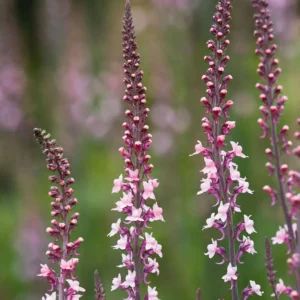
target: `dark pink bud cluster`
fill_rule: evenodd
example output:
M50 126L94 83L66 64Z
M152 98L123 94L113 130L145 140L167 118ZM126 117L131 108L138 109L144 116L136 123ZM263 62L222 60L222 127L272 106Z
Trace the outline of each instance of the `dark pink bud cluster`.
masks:
M117 201L116 206L113 210L120 212L125 216L123 220L119 219L116 223L112 224L112 229L108 236L119 234L120 237L114 249L124 250L126 254L122 254L122 264L118 267L123 267L127 270L127 274L122 278L120 273L113 281L112 290L120 288L127 292L129 298L137 300L146 299L156 300L158 293L155 287L152 289L147 281L147 276L154 273L159 274L159 264L153 256L157 255L162 258L162 247L151 234L145 231L150 228L150 223L154 221L164 221L161 209L156 202L154 191L159 185L157 179L153 179L150 174L154 167L149 161L151 157L147 152L152 142L152 136L149 132L149 127L146 122L150 109L146 107L146 93L147 89L143 85L142 81L144 73L139 69L140 63L140 56L137 50L131 9L129 1L126 1L123 28L123 56L125 61L123 66L125 76L124 83L126 88L123 100L130 107L125 113L127 120L123 125L125 132L123 139L126 146L119 149L125 163L125 177L122 173L114 182L113 193L123 192L121 199ZM147 285L147 293L144 298L141 293L141 289L143 284Z
M211 52L211 56L205 56L204 59L208 64L208 69L206 74L202 78L206 86L206 97L202 97L200 101L206 109L207 117L202 118L202 128L207 137L207 144L205 147L199 140L195 147L195 151L191 156L201 154L204 158L205 167L201 171L207 177L201 180L199 195L206 192L216 198L217 213L212 213L210 218L206 220L206 225L204 229L211 228L215 228L221 232L221 237L218 241L213 240L208 246L206 255L212 258L216 255L221 257L220 265L228 261L227 272L222 278L225 282L231 283L232 299L235 300L239 299L237 286L238 276L237 264L242 263L241 258L244 253L255 254L253 241L247 236L240 237L240 235L246 233L250 234L254 232L254 223L249 216L244 215L243 219L236 227L233 221L233 215L241 213L241 209L237 202L238 196L245 193L253 193L249 188L249 184L246 178L242 177L238 169L238 165L233 160L237 157L244 158L248 157L243 152L242 148L238 143L227 140L237 123L229 120L229 110L233 104L233 100L227 100L227 86L232 79L232 75L226 75L225 70L230 59L226 52L227 48L230 43L228 39L228 35L230 31L231 9L231 2L227 0L221 0L216 7L216 12L213 17L214 22L210 31L215 39L207 41L207 47ZM261 295L260 286L253 282L254 286L252 290ZM226 237L229 245L227 252L221 243ZM236 244L238 244L238 248L236 252Z
M287 244L292 257L288 260L290 269L296 278L297 292L290 288L286 289L282 288L278 295L283 292L290 295L293 300L300 291L300 269L297 267L293 267L295 255L298 251L296 238L297 228L297 224L292 224L293 217L300 212L300 198L293 188L299 186L300 178L299 173L289 169L288 165L281 162L281 153L290 154L290 149L293 143L286 137L290 128L286 125L278 125L288 97L281 95L283 87L277 83L280 72L279 61L275 56L277 47L273 42L274 38L273 25L269 8L268 0L252 0L253 6L255 10L254 18L256 28L254 34L257 39L256 46L256 53L260 59L259 67L257 71L263 82L255 85L260 92L260 99L262 103L260 110L263 116L258 122L263 131L262 138L270 137L272 149L268 148L265 151L268 157L269 161L266 166L271 176L276 175L277 187L265 186L263 189L268 193L272 200L271 205L275 205L278 199L280 202L285 219L286 225L280 228L272 239L273 244ZM297 131L295 136L297 140L300 135ZM292 152L297 155L298 148ZM278 287L284 286L283 283Z
M54 237L54 241L48 245L48 250L46 254L53 264L58 264L60 270L58 275L58 273L46 265L42 265L40 276L45 277L51 285L51 292L57 290L59 300L63 299L70 300L78 296L76 292L82 292L85 290L80 287L78 282L74 276L74 272L79 259L73 257L80 255L76 252L84 238L79 238L74 241L70 241L70 236L77 224L79 213L72 211L78 200L73 197L73 189L71 186L75 181L71 176L70 165L67 159L63 157L63 148L56 146L56 141L51 139L51 135L40 129L34 129L34 134L46 157L47 169L58 174L49 176L49 181L57 186L51 186L50 190L48 194L54 201L50 203L52 208L51 215L53 218L51 222L51 226L46 229L47 233ZM69 287L66 287L66 282L69 282Z

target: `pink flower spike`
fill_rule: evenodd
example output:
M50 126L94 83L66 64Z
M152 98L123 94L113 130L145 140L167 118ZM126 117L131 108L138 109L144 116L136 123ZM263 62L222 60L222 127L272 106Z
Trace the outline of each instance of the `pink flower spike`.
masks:
M123 175L121 174L118 179L115 179L114 181L114 185L112 191L112 193L117 193L122 189L123 183Z
M149 285L148 287L148 294L145 299L150 300L160 300L156 297L158 296L158 292L156 291L156 287L152 288Z
M203 228L203 230L209 228L213 227L215 219L215 213L212 213L210 219L209 217L206 221L207 226L206 224Z
M131 216L127 216L126 219L128 221L141 221L141 222L145 220L142 218L141 217L143 211L142 208L138 208L138 209L134 207L132 207L132 212Z
M126 288L130 287L133 288L135 287L135 283L136 273L135 271L131 272L132 271L128 270L128 275L127 275L124 283L123 284L124 287Z
M154 215L154 218L151 220L156 220L165 221L162 214L163 213L163 209L158 206L156 202L153 206L152 211Z
M253 292L260 296L262 296L263 292L261 290L261 286L255 283L255 281L251 281L250 279L250 285Z
M231 145L232 145L233 151L235 154L235 155L243 158L247 158L249 156L246 156L246 155L242 153L242 146L239 145L239 144L232 141L230 141Z
M232 265L230 262L227 268L227 274L222 277L222 280L223 278L224 282L227 282L233 280L235 280L233 281L237 280L237 274L236 276L237 271L237 267L232 267Z
M57 299L56 294L56 292L52 293L51 295L47 294L46 293L46 297L42 297L42 300L56 300Z
M190 156L198 155L199 154L205 149L202 145L202 143L198 140L196 145L195 146L195 151L194 153L189 155Z
M117 245L113 246L114 249L118 249L125 250L127 245L127 236L120 236L120 238L117 242Z
M204 254L207 255L210 257L208 258L213 258L214 254L215 255L218 248L217 241L214 241L212 238L212 244L209 244L207 247L208 252Z
M228 203L227 202L224 206L222 200L221 202L218 209L218 213L215 218L215 219L219 220L219 219L223 222L225 222L227 219L227 214L230 204Z
M202 183L200 184L200 188L201 190L196 194L198 195L202 194L208 191L209 191L209 190L211 187L211 181L212 183L211 179L207 178L206 179L202 179L201 181Z
M85 289L79 286L79 282L77 281L75 281L67 279L66 281L69 283L71 289L72 288L74 291L79 292L85 292Z
M249 216L244 215L244 221L245 229L248 234L252 234L252 233L256 232L254 228L254 221L249 218L252 216L247 217Z
M150 182L148 183L144 181L143 183L144 189L143 195L142 195L145 200L149 198L154 199L155 199L155 196L153 192L154 188L153 184Z
M128 169L127 168L129 175L130 176L125 178L125 179L130 182L138 182L139 180L139 170L137 169L133 171L134 170Z
M111 230L109 234L107 235L110 237L111 237L118 233L120 229L120 227L121 219L118 219L117 223L113 223L111 226Z
M201 170L205 174L215 174L217 173L217 169L215 165L214 161L208 158L204 157L205 164L205 168Z
M113 291L120 287L122 283L121 275L119 273L118 277L114 278L112 282L113 286L112 284L111 291Z

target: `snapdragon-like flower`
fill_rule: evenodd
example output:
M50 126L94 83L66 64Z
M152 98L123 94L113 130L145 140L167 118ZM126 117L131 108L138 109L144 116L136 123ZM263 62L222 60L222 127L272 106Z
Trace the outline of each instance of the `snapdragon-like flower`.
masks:
M233 215L242 211L237 202L238 196L245 193L253 194L245 177L242 177L238 169L237 160L247 158L243 151L242 147L238 142L230 141L229 136L231 132L236 126L236 122L228 120L229 116L230 107L234 104L232 100L227 100L227 87L230 81L234 78L230 75L225 74L226 65L230 59L226 52L227 48L230 43L228 36L230 30L231 10L231 1L225 0L221 0L216 7L217 11L213 17L214 23L210 30L214 38L206 43L212 54L203 58L209 64L207 72L202 78L205 83L207 88L206 92L207 96L200 99L200 101L206 108L206 117L202 118L202 127L207 137L207 141L206 145L199 140L195 146L195 152L189 156L199 155L203 156L205 166L201 171L204 175L200 183L200 190L197 195L208 193L216 198L217 212L212 213L211 217L206 220L206 224L202 229L215 228L221 232L221 238L216 241L212 239L212 244L208 245L208 250L205 254L212 258L217 254L222 258L221 264L228 260L228 265L227 274L223 276L223 281L231 283L232 299L239 300L238 294L237 283L239 277L237 264L240 263L240 256L244 253L255 254L254 243L248 237L240 240L239 236L244 230L249 234L254 233L254 222L247 215L236 227L233 221ZM226 236L229 245L227 254L221 244ZM236 252L236 244L239 244L238 252Z
M146 299L156 300L158 294L155 288L148 287L148 293L143 297L141 290L141 285L148 285L147 278L148 274L153 273L159 274L159 265L154 256L162 257L162 247L153 236L153 233L146 232L151 222L158 221L164 221L163 214L163 209L156 203L155 191L159 184L158 179L153 179L150 174L154 166L149 163L150 157L147 152L152 142L152 136L149 132L149 126L145 124L150 110L146 106L146 89L143 85L142 81L144 73L139 69L140 63L140 56L137 52L133 22L129 0L126 1L123 28L123 43L124 71L125 77L124 81L126 89L123 101L128 104L129 108L125 113L127 120L123 125L125 132L123 139L126 145L119 149L125 163L125 174L121 174L114 182L112 193L123 193L122 198L116 202L116 207L111 210L121 212L125 217L119 218L117 222L112 224L109 236L119 235L119 239L113 248L126 251L126 254L122 254L122 264L117 267L127 268L127 275L123 275L119 274L118 277L113 279L112 290L118 289L122 289L126 291L129 299L141 300Z
M55 299L57 294L58 299L77 299L81 296L76 293L86 291L79 286L79 282L74 280L74 273L79 259L75 257L79 255L77 251L80 245L84 241L81 237L75 240L71 241L71 234L77 225L79 213L72 211L77 203L77 199L73 197L74 190L71 186L75 181L70 175L70 165L67 159L63 157L63 148L56 146L56 141L51 139L51 135L40 129L34 129L34 134L43 151L46 156L47 168L51 171L58 174L49 176L49 181L58 185L50 188L49 196L55 200L51 204L52 208L51 215L54 219L50 222L52 226L47 228L46 232L50 234L55 240L47 246L49 250L45 253L53 264L58 264L59 271L48 267L48 265L41 265L41 270L39 276L46 278L51 286L50 292L57 290L50 296L46 294L46 300ZM70 286L66 286L66 282L69 282Z
M257 71L262 81L256 85L260 93L259 97L262 103L260 110L263 116L258 121L263 133L262 138L270 138L271 144L271 148L267 148L265 152L268 157L268 161L266 166L271 176L276 175L277 187L274 188L267 185L262 188L267 192L272 200L271 205L275 205L278 199L284 215L286 225L280 229L272 239L273 244L279 244L286 243L289 248L289 253L295 254L299 251L298 249L296 236L293 227L293 217L296 216L299 220L300 210L300 198L297 191L293 188L299 187L299 181L293 175L299 173L288 169L288 165L282 162L282 154L297 153L297 149L295 152L290 150L292 143L287 137L289 130L289 126L280 124L280 119L288 98L281 94L283 87L278 84L278 77L282 70L279 67L279 60L275 57L277 46L274 42L274 35L273 24L270 13L268 0L252 0L255 11L254 17L255 21L255 30L254 34L257 39L256 44L256 55L259 57L260 61ZM300 293L300 268L295 268L293 272L296 278L297 292ZM298 140L299 135L296 132L295 136Z

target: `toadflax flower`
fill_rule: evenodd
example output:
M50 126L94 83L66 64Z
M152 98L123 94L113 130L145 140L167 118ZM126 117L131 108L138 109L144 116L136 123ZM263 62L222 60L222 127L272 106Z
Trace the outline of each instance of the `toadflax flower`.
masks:
M79 286L79 282L74 280L74 273L79 259L75 257L78 256L78 249L83 240L81 237L71 241L71 234L77 225L79 213L72 211L78 201L73 195L74 192L71 186L76 181L70 175L70 165L67 159L63 157L63 148L56 146L56 141L51 139L51 135L40 129L34 129L34 135L37 141L40 145L44 153L47 157L47 168L54 173L58 174L49 176L49 181L58 185L50 188L49 196L55 200L51 204L52 209L51 214L53 218L51 225L46 230L55 240L47 246L49 250L45 253L52 263L58 266L57 270L48 267L48 265L41 265L41 270L39 276L46 278L51 286L50 292L57 290L50 296L46 294L46 300L56 299L56 293L59 299L77 299L82 296L76 293L86 291ZM69 282L70 287L65 284Z
M270 175L275 177L277 187L264 186L263 190L267 192L272 200L271 205L275 205L277 201L279 202L284 216L285 225L277 231L276 236L272 238L273 244L278 244L287 243L289 251L293 255L299 253L297 238L294 231L293 219L299 219L300 213L299 207L300 199L297 190L299 183L297 179L297 171L290 170L288 165L282 162L284 155L294 153L291 150L292 143L288 138L289 126L280 124L281 117L288 98L281 94L283 87L278 84L278 79L282 70L279 67L279 60L275 57L277 46L274 42L274 32L268 0L252 0L253 5L255 12L254 16L255 24L256 49L255 52L260 61L257 72L262 81L255 86L260 92L259 96L261 103L260 111L263 117L258 119L258 123L261 128L263 133L261 138L270 138L271 143L271 147L266 149L265 152L268 158L266 165ZM292 268L292 273L295 275L298 297L300 293L300 268ZM298 139L298 134L296 133L294 138Z
M229 111L234 102L226 99L228 91L227 87L231 80L233 79L231 75L226 75L225 70L230 57L225 53L230 43L228 36L230 30L231 10L231 1L227 0L220 0L216 7L216 12L213 17L214 23L210 30L214 38L207 42L207 47L211 51L211 55L203 57L208 64L208 69L206 74L201 77L206 85L206 97L202 97L200 101L204 106L206 110L206 117L202 118L202 127L206 136L207 143L205 144L199 140L195 147L195 152L189 156L199 155L203 156L205 166L201 171L204 175L200 183L200 191L196 194L201 195L206 192L216 198L217 212L212 213L210 218L206 219L206 224L202 229L214 228L220 231L222 235L217 241L212 240L212 244L208 245L208 252L204 254L212 258L217 254L222 258L221 264L228 260L228 265L227 274L223 276L224 281L231 283L232 300L239 300L237 282L239 277L237 264L242 263L239 259L243 253L255 254L253 241L248 238L240 239L240 235L244 230L249 234L254 233L254 221L247 216L235 226L233 219L234 214L242 212L237 202L238 196L247 193L251 194L254 192L250 188L249 183L241 174L238 169L238 160L247 158L241 145L237 142L229 140L230 133L237 126L235 121L229 121ZM229 244L228 254L221 245L226 236Z
M125 163L125 174L121 174L118 178L114 180L112 193L122 192L123 196L116 203L116 207L112 209L123 214L124 218L119 218L117 222L112 224L109 236L119 235L119 239L113 248L122 250L127 252L122 255L122 264L117 267L128 269L126 274L119 274L117 278L113 278L112 290L121 289L127 292L128 298L138 300L147 299L156 300L158 294L155 288L148 287L147 295L142 295L142 285L148 285L147 276L151 273L159 274L159 265L154 256L162 257L162 247L153 236L153 234L146 231L149 227L149 222L164 221L163 210L156 202L155 191L159 184L158 180L151 177L151 172L153 165L149 163L151 157L147 153L152 142L152 136L149 132L149 127L146 122L150 109L146 107L146 89L143 85L142 81L144 73L139 68L141 59L137 51L133 22L129 0L126 0L123 28L123 48L125 83L126 90L123 100L129 106L125 113L127 120L123 125L125 132L123 139L126 145L119 149Z

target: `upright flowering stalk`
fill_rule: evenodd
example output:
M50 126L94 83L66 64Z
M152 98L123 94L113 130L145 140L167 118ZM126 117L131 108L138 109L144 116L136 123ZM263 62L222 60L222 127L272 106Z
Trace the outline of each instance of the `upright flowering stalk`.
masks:
M159 274L159 264L153 256L157 255L162 257L162 247L156 240L151 233L145 231L153 221L164 221L162 214L162 210L155 201L155 196L154 191L159 185L157 179L152 179L150 175L153 165L149 164L150 156L147 152L152 142L151 140L152 136L148 133L149 127L145 123L150 110L146 106L146 88L142 85L143 71L139 70L140 62L140 56L137 52L137 45L135 41L135 36L130 4L128 0L126 2L123 26L123 48L125 83L125 95L123 99L127 104L129 108L125 113L127 120L123 125L125 129L125 134L123 138L126 146L119 149L123 157L125 164L125 177L122 173L117 180L115 178L112 193L123 192L122 196L113 210L123 213L124 217L112 225L112 229L108 236L119 234L119 239L114 249L120 249L125 252L122 256L122 263L119 267L127 269L127 274L124 278L120 273L118 277L113 279L112 291L119 288L128 292L128 299L137 300L143 299L156 300L158 294L155 287L151 288L148 284L147 279L148 274L153 273ZM146 284L148 291L144 298L141 293L141 285Z
M292 256L288 259L288 263L291 269L291 273L295 275L296 281L297 291L283 285L282 279L276 287L278 295L284 293L288 295L293 299L299 299L300 285L300 260L299 253L300 251L296 236L297 223L293 223L293 217L300 218L299 213L300 194L297 194L293 187L299 187L300 174L298 172L289 170L288 164L282 163L282 153L290 154L289 150L292 143L288 140L286 136L289 129L287 125L282 126L278 124L288 97L280 95L283 88L277 82L281 70L278 66L279 62L275 57L277 45L273 43L274 37L269 5L267 0L252 0L253 6L256 12L254 16L256 29L254 33L257 39L256 46L256 53L260 59L259 67L257 71L263 82L256 85L257 89L261 92L260 97L262 104L260 110L263 116L258 122L263 132L262 138L270 137L271 147L265 151L269 159L266 166L271 176L276 175L277 187L264 186L264 190L271 196L272 200L271 205L275 205L278 199L279 200L284 216L286 224L281 228L272 239L273 244L281 244L286 243ZM293 151L297 156L297 148ZM296 133L296 138L300 136Z
M211 218L207 219L205 229L213 227L222 233L218 240L213 240L205 254L212 258L217 254L221 259L220 264L227 263L227 273L221 278L226 282L231 283L232 299L235 300L239 299L237 283L239 275L237 265L242 263L241 259L244 253L248 253L252 254L256 253L253 242L249 237L243 234L251 234L255 232L254 227L254 223L250 216L244 215L239 223L235 225L233 219L233 215L241 213L241 209L236 200L240 194L248 193L253 194L249 187L249 183L243 178L238 170L238 165L232 160L235 158L246 158L242 151L242 147L238 143L231 141L229 146L227 139L228 135L235 126L235 121L229 121L228 111L233 104L233 100L226 100L227 90L228 83L232 80L232 76L225 74L225 70L229 57L226 53L226 49L230 43L227 37L230 31L230 27L229 23L231 19L231 3L227 0L221 0L216 7L217 11L213 17L214 23L210 31L214 37L214 40L209 40L206 45L213 55L204 57L209 66L207 74L202 77L207 87L207 96L202 98L201 102L206 108L207 117L202 119L202 127L207 137L207 143L206 147L199 141L195 148L195 152L191 155L202 154L204 158L205 168L201 170L206 176L201 182L199 194L207 192L216 198L217 212L211 214ZM246 299L251 295L255 293L261 296L260 286L251 280L250 283L242 292L242 299ZM226 236L228 243L228 251L222 244Z
M79 216L79 212L71 213L77 203L77 199L73 197L73 190L71 186L75 181L70 175L69 164L68 160L63 157L63 148L56 146L56 141L51 139L51 135L40 129L34 129L34 134L43 151L46 156L47 168L56 175L49 176L49 181L57 185L50 188L49 196L55 200L51 204L52 208L51 215L53 219L50 226L46 230L55 240L48 245L49 250L45 253L53 264L59 265L59 271L56 271L46 264L41 266L41 270L39 276L46 278L51 286L51 295L46 295L45 300L77 300L82 296L77 293L86 291L80 285L74 276L74 272L79 261L78 256L78 249L83 240L81 237L71 242L70 235L74 231Z

